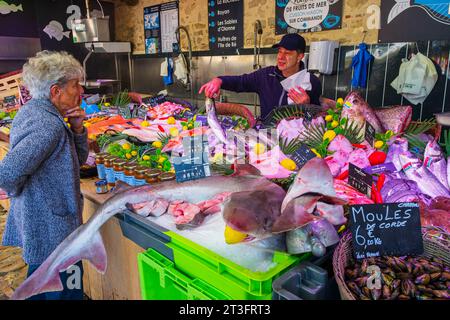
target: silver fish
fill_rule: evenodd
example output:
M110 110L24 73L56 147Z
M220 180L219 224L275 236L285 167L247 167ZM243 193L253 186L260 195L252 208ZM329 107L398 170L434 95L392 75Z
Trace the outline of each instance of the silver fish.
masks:
M207 119L209 127L211 128L213 132L220 141L225 144L227 143L227 137L225 131L220 124L218 119L217 117L215 104L213 99L207 97L205 101L206 112L207 114Z
M312 252L314 256L323 256L325 253L326 247L336 244L340 239L333 225L325 219L314 221L301 228L290 231L286 233L286 238L287 252L291 254L298 254L308 252Z
M56 248L37 270L16 289L11 299L24 299L43 292L59 291L63 289L59 273L66 270L71 266L82 259L87 259L102 275L106 271L107 263L107 256L99 230L101 226L116 214L121 212L132 204L155 201L162 198L168 201L182 200L192 203L196 203L210 199L219 193L228 192L236 192L262 190L272 190L280 187L261 176L249 175L242 175L239 166L234 176L215 176L183 183L172 181L159 184L136 187L117 193L102 205L88 221L73 232ZM248 208L252 208L252 203L248 203ZM265 206L260 206L260 207L263 211Z
M447 163L443 152L436 139L435 139L428 142L424 153L424 164L427 168L442 184L449 191L449 187L447 173Z

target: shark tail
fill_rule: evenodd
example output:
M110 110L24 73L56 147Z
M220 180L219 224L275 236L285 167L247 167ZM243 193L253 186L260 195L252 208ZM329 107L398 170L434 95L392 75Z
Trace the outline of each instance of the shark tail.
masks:
M23 11L23 7L21 3L20 5L16 6L17 11Z
M106 251L100 233L96 232L92 239L88 242L88 246L83 248L83 252L69 252L65 253L65 258L55 265L55 259L62 255L58 248L63 247L69 247L76 241L78 237L69 237L61 243L58 247L30 277L27 278L15 291L11 298L13 300L23 300L41 293L57 291L62 291L64 287L61 281L59 273L64 271L82 259L88 260L99 273L104 274L107 266L107 260Z
M411 6L410 0L395 0L396 3L395 4L389 13L387 21L388 24L399 15L404 11L410 8Z
M67 31L62 33L64 34L63 35L67 38L71 37L70 36L70 32L72 31Z

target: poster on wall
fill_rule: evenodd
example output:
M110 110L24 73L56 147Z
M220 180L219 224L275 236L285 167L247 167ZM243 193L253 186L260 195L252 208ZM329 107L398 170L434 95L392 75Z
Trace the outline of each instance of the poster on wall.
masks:
M338 29L340 29L342 24L343 0L275 0L275 14L276 24L275 31L276 35L291 33L297 33L314 32Z
M438 0L383 0L381 3L381 29L379 33L379 42L387 43L388 42L400 42L426 40L448 40L450 37L450 1Z
M243 47L243 0L208 0L209 49L212 51L234 51L239 48Z
M144 23L145 45L145 50L146 54L164 53L173 52L173 44L177 42L175 32L179 24L178 2L171 2L144 8Z

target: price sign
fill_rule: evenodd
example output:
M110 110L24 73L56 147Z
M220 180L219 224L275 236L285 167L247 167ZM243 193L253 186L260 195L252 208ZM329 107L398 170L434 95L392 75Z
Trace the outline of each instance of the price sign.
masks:
M374 128L370 123L366 121L365 139L370 145L371 146L373 147L375 138L375 133L376 133Z
M211 174L209 163L209 149L207 136L203 135L202 136L184 137L183 142L184 153L183 157L172 157L172 162L175 168L176 180L177 182L181 182L204 178L210 176Z
M373 177L362 169L356 166L351 163L349 163L349 173L348 184L362 193L366 195L370 198L371 198L371 190L373 181Z
M352 233L353 252L356 259L360 259L388 255L392 255L397 256L423 254L423 243L421 229L419 204L415 203L388 203L386 204L356 205L350 206L350 229Z
M316 155L312 152L310 148L303 144L291 155L291 158L296 164L299 170L310 160L316 157Z
M123 107L119 107L118 110L119 115L121 115L124 119L128 119L132 118L131 112L129 106L125 106Z
M142 101L143 103L152 107L156 106L166 101L166 96L161 94L153 97L149 97L142 99Z

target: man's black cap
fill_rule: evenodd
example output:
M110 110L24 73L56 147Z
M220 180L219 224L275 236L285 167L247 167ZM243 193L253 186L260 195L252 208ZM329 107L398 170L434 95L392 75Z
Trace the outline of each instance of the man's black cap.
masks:
M305 52L306 46L306 42L304 38L298 34L296 33L291 33L293 34L288 34L284 35L279 43L272 46L274 48L282 47L288 50L300 50L301 52Z

